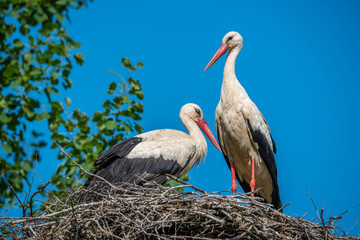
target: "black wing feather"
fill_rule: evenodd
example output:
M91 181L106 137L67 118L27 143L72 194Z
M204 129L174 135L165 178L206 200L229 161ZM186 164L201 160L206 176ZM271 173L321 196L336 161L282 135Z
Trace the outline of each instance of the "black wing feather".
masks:
M131 137L121 142L116 144L100 155L94 165L98 166L102 165L103 167L111 163L118 158L122 158L127 156L132 150L138 144L143 141L143 139L139 137Z
M115 161L106 168L101 169L97 170L96 174L110 182L118 184L124 183L128 183L133 184L142 185L147 182L151 181L155 181L159 184L164 184L167 179L165 174L169 174L176 175L181 169L180 165L174 160L164 160L162 156L158 158L152 158L144 159L138 158L132 159L124 158L120 158Z
M276 154L276 152L277 152L275 143L271 134L270 135L272 141L273 149L274 154Z
M261 156L265 163L271 176L273 184L272 203L276 209L280 208L282 206L279 193L279 188L277 178L277 168L275 160L274 154L276 150L275 144L271 136L271 138L273 147L273 151L271 148L270 144L267 140L265 136L261 131L262 130L254 130L251 125L249 119L246 119L247 124L253 139L253 141L257 143L259 147L259 151Z
M146 158L148 159L136 158L130 159L126 156L132 151L134 147L144 140L138 137L132 137L113 146L102 154L95 163L95 166L99 166L94 173L95 174L114 184L120 184L124 183L141 185L147 182L152 181L156 182L159 184L164 184L167 180L166 174L177 175L182 169L176 160L166 160L161 156L158 158ZM86 188L90 186L92 182L97 182L100 180L89 177L84 186Z

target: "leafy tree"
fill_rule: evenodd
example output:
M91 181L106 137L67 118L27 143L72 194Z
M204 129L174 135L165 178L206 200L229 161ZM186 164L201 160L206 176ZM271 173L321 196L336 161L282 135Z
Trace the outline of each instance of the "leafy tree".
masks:
M97 155L107 147L122 139L124 135L134 130L140 133L142 129L139 124L132 122L141 119L140 114L143 110L143 105L136 101L144 98L139 82L131 77L122 80L119 84L111 83L107 93L114 97L103 104L104 110L95 113L91 118L77 109L66 115L63 107L71 104L71 98L61 98L59 94L72 87L72 82L69 77L74 64L82 65L84 61L83 55L75 50L82 46L70 37L63 26L64 20L69 18L69 9L79 9L86 5L88 1L84 0L57 0L37 1L15 0L0 0L0 95L0 139L1 143L0 156L0 207L7 203L13 203L14 193L9 189L8 184L12 186L15 191L20 192L23 188L24 181L28 183L28 175L36 159L39 159L39 154L49 141L44 137L44 133L51 132L51 138L55 140L76 159L82 164L93 162ZM52 182L60 185L72 183L76 180L76 168L69 161L59 166ZM143 66L140 62L133 67L128 59L123 59L122 64L130 72ZM31 127L36 122L47 123L48 130L42 130ZM58 158L63 159L63 155L59 153ZM68 178L61 178L64 174Z
M109 85L107 93L110 98L103 103L103 111L96 111L91 118L77 109L68 115L69 117L64 121L60 118L60 124L56 126L65 130L68 134L60 134L55 130L52 135L52 139L59 143L63 148L67 149L67 153L80 164L86 171L92 171L93 164L102 151L111 146L123 140L126 135L133 131L140 133L144 129L136 121L140 120L142 115L138 114L143 112L143 104L139 102L144 96L139 81L130 77L131 72L143 67L142 63L138 62L136 66L132 66L129 59L123 57L122 62L122 66L128 69L128 76L125 80L121 75L114 71L110 70L122 79L117 83L113 82ZM52 178L53 182L57 183L58 187L72 187L76 185L79 174L79 169L71 161L67 161L59 165L57 171ZM58 158L62 159L67 157L63 153L59 151ZM52 148L57 148L56 144L52 144ZM92 127L92 123L96 124L96 127Z

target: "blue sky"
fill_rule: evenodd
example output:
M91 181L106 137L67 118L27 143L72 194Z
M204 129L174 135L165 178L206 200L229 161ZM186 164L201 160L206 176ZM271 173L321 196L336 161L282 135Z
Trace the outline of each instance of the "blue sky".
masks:
M186 131L178 117L181 106L190 102L196 103L202 108L206 120L214 132L214 116L220 93L225 56L204 73L205 67L220 45L223 37L228 31L237 31L243 36L244 46L237 60L236 67L237 78L247 91L250 97L263 114L269 125L278 150L276 156L280 193L283 204L292 202L283 212L292 216L302 216L307 212L306 219L313 219L316 215L312 202L305 194L305 188L319 209L325 208L325 216L336 216L348 210L343 219L338 222L339 226L349 230L360 218L360 191L358 186L360 163L359 150L360 84L360 3L355 1L255 1L187 1L95 1L89 7L70 13L71 22L65 26L74 39L82 43L81 51L85 57L85 65L74 67L71 76L75 86L65 95L72 99L72 108L78 108L90 115L101 108L109 82L118 80L108 69L127 75L121 67L121 57L128 57L134 63L142 61L146 67L135 72L132 77L140 80L145 94L143 119L141 123L145 131L164 128L170 128ZM208 142L209 149L205 162L190 172L190 183L209 192L213 191L230 190L231 184L230 172L221 154ZM37 172L44 182L50 178L60 161L48 154L37 167ZM348 233L354 235L360 233L359 223Z

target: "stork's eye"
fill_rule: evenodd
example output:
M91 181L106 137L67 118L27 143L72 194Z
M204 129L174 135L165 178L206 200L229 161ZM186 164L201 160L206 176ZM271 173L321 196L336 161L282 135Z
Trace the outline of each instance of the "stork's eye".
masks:
M228 36L228 41L232 40L234 36L230 36L229 38Z
M196 113L200 116L201 116L201 113L199 109L195 109Z

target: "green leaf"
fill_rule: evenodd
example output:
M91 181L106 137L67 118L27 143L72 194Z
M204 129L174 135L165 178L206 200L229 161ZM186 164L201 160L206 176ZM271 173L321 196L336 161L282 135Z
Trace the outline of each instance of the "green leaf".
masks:
M83 166L84 170L90 172L92 169L93 171L94 166L91 164L87 164Z
M134 104L134 107L135 111L140 112L140 113L143 112L143 104L142 103L138 103L138 102Z
M144 99L144 95L142 91L140 92L139 92L136 94L139 99L143 100Z
M132 66L129 59L127 58L122 58L122 66L126 68L132 67Z
M70 73L70 71L66 69L64 69L62 73L63 78L64 77L68 77Z
M179 178L184 181L188 181L190 178L188 174L184 174L185 175L181 175Z
M39 23L41 23L47 20L48 18L48 16L43 12L37 12L37 13L33 15L34 20L35 20ZM47 37L48 36L48 32L47 29L40 29L38 32L43 35Z
M16 175L16 176L11 178L12 184L11 184L15 190L20 191L18 190L22 189L22 184L20 178L20 176Z
M42 111L41 115L43 119L48 119L52 116L50 114L44 111Z
M23 48L24 46L24 45L19 39L15 39L13 44L14 48Z
M44 111L43 110L40 114L36 114L35 119L36 121L40 121L44 119L50 119L51 115L48 113Z
M73 47L77 49L81 48L81 43L77 42L74 42L73 45Z
M103 107L104 108L106 109L107 107L108 109L111 103L109 100L108 100L104 102Z
M33 110L29 110L29 109L25 107L26 108L23 108L24 111L27 117L30 119L34 117L35 113Z
M132 129L131 128L128 124L124 123L123 122L123 127L126 133L126 134L130 134L129 133Z
M102 112L98 111L96 112L95 112L93 116L93 120L94 122L98 122L98 121L102 120L103 116Z
M141 62L138 62L136 66L138 68L143 68L144 66L145 65Z
M136 70L136 68L132 66L129 59L127 58L122 58L122 66L129 69L129 70L134 71Z
M74 57L77 63L81 65L83 64L85 60L83 55L80 53L78 53L74 55Z
M35 68L37 69L32 70L30 73L31 76L41 75L42 73L41 69Z
M28 161L24 161L22 167L25 172L29 171L31 168L32 167L30 162Z
M56 85L57 83L58 85L58 75L56 71L53 71L51 74L51 83Z
M115 128L117 125L117 123L115 121L111 120L107 120L105 124L105 126L106 128L111 130Z
M54 88L47 84L46 83L46 88L45 89L46 93L50 95L54 92Z
M127 104L131 104L131 101L128 96L124 93L122 96L125 103Z
M12 9L11 13L10 11L10 16L14 18L19 18L19 14L16 8L14 9Z
M23 54L23 60L26 62L30 63L34 61L33 57L29 54L25 54L24 56Z
M135 129L138 134L139 134L143 131L143 127L140 125L136 123L135 125Z
M14 81L9 85L14 89L18 86L21 85L22 81L22 79L18 79Z
M59 0L55 2L56 5L65 6L66 5L68 1L66 0Z
M67 97L65 97L65 106L67 106L67 107L71 105L71 99Z
M109 85L108 89L109 91L113 91L117 89L116 88L117 84L114 82L113 82Z
M1 144L4 151L9 154L12 152L12 147L8 144L2 141L2 143Z
M5 113L1 113L0 118L0 122L4 123L5 124L9 123L11 120L12 119L11 116L7 116Z
M0 100L0 107L2 108L6 108L7 104L6 100L3 98Z
M43 133L35 132L37 131L32 131L31 133L34 138L35 138L45 135Z

